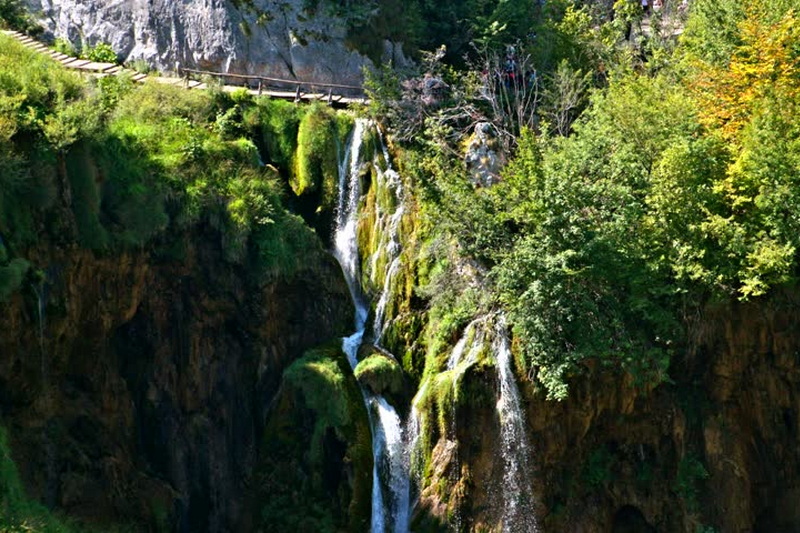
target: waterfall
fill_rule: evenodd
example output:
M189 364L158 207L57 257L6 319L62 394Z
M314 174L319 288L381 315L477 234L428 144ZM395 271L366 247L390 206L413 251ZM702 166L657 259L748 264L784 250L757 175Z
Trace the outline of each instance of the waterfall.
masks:
M519 392L512 369L512 356L504 317L500 315L495 325L494 339L492 348L495 355L500 389L500 396L496 405L500 421L502 446L501 450L504 466L503 484L504 488L503 531L509 533L528 533L538 531L532 503L533 498L530 492L530 479L533 473L530 465L531 448L527 438L525 420Z
M480 316L468 324L446 359L444 371L449 372L453 390L453 402L450 415L447 439L456 448L452 453L453 467L450 476L451 489L461 480L457 436L456 414L458 383L480 357L493 357L496 366L499 394L496 409L500 424L500 437L501 445L498 450L502 471L501 497L502 529L504 533L529 533L538 531L531 487L532 472L532 449L528 440L524 413L521 398L512 367L513 363L506 323L503 314L491 313ZM416 427L414 438L408 438L409 455L412 459L422 453L419 432L421 414L417 407L418 402L426 396L431 381L425 380L413 401L409 427ZM457 532L461 527L459 510L457 505L451 511L450 524Z
M356 330L363 332L368 314L369 307L363 295L360 284L360 266L357 237L358 208L361 192L361 186L359 178L360 170L360 155L365 125L365 121L357 120L346 150L339 166L339 190L337 206L334 246L334 255L341 266L354 303L356 316L355 322Z
M381 233L382 238L379 246L371 258L371 274L374 282L378 270L377 266L380 255L385 254L390 266L384 277L382 292L377 304L373 330L374 343L378 344L385 330L385 314L387 305L392 294L392 283L400 267L400 254L402 250L400 239L400 227L404 213L404 193L400 176L392 169L386 148L382 142L383 153L387 168L384 172L378 169L377 176L377 187L390 189L398 203L393 213L389 214L383 213L379 205L376 205L375 220L375 226Z
M395 410L382 396L373 394L362 388L361 392L367 409L373 440L373 480L371 533L408 533L409 488L410 484L404 449L402 424ZM344 338L342 347L353 370L358 364L357 354L364 336L369 307L360 283L360 261L357 236L358 218L358 208L361 195L360 171L361 167L361 149L364 133L369 123L362 119L357 119L350 139L339 167L339 189L333 254L342 267L355 307L355 331L351 336Z

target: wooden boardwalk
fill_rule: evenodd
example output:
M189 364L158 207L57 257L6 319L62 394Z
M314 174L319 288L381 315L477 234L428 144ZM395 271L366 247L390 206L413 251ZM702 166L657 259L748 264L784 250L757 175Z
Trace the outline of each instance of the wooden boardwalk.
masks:
M265 96L298 102L323 101L333 106L342 107L357 103L368 103L361 87L290 80L260 76L244 75L187 69L180 69L180 77L169 77L143 74L114 63L94 62L65 55L18 31L4 30L2 32L34 51L50 57L67 68L86 74L99 77L111 75L129 75L133 81L138 83L151 82L182 87L186 89L205 89L209 87L204 80L218 80L223 91L229 92L244 89L254 96Z

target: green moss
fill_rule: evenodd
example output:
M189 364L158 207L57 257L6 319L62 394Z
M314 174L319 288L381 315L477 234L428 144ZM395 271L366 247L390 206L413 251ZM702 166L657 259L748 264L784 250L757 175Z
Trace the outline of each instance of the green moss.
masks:
M311 442L311 460L317 464L322 458L322 439L327 428L341 428L350 423L353 406L348 403L348 396L346 388L346 377L337 360L338 355L331 349L311 351L287 369L284 377L287 385L294 387L300 391L307 407L315 413L316 421Z
M264 161L276 166L288 179L294 171L295 167L294 160L297 147L298 132L302 110L290 102L263 97L257 100L256 105L245 111L244 116L245 127L259 140L263 149Z
M88 249L99 250L106 248L109 242L108 234L100 222L99 216L100 210L100 197L98 189L98 182L97 170L82 144L71 149L66 157L66 168L68 177L72 190L72 210L77 224L79 243Z
M382 354L375 353L359 362L355 370L355 375L359 382L377 394L399 394L403 392L404 384L404 378L403 371L399 364L392 358Z
M336 190L338 178L337 125L334 113L327 107L320 105L310 105L301 120L298 129L297 146L296 172L290 182L292 189L297 196L309 195L321 191L323 200L335 201L336 195L328 194Z
M369 528L372 459L370 430L367 415L360 392L338 343L309 351L286 370L281 394L277 397L265 431L262 453L264 458L256 475L262 505L257 521L270 531L363 531Z
M29 262L21 258L14 258L7 266L0 266L0 302L6 301L13 293L20 289L30 266Z
M35 532L40 533L68 533L73 530L57 520L41 505L28 499L20 480L16 465L11 457L7 433L4 427L0 426L0 531L7 533Z

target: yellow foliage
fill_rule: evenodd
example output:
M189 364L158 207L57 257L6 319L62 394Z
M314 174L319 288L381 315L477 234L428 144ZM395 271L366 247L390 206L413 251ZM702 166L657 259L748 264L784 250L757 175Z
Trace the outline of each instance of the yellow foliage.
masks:
M764 16L765 7L762 1L749 1L746 16L739 25L740 44L735 50L727 67L714 66L699 60L695 62L697 74L690 84L700 105L701 119L707 126L720 130L726 139L735 143L741 130L757 113L760 104L767 98L795 104L785 108L785 112L792 112L800 98L800 21L794 10L789 10L777 22L767 22L768 18Z

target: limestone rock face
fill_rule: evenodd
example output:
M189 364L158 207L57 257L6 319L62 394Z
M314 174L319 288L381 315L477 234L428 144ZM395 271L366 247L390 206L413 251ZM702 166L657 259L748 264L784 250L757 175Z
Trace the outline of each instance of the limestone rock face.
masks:
M77 45L94 45L98 42L108 42L124 61L142 59L161 71L175 71L177 66L223 72L252 74L287 79L354 85L361 85L363 65L373 65L369 59L344 45L348 26L342 18L332 16L323 1L314 11L305 10L304 0L254 0L250 5L238 7L228 0L187 0L176 2L169 0L27 0L32 11L42 13L41 21L50 37L66 38ZM402 65L407 62L400 47L386 41L383 52L383 59Z

